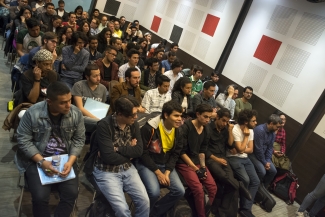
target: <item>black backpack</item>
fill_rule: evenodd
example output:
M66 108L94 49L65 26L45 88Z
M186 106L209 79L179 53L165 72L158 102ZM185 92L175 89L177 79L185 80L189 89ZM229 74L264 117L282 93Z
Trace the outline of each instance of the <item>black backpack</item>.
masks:
M99 197L95 199L89 207L86 212L86 217L115 217L115 215L109 203L106 199L102 197Z
M288 205L293 204L296 196L296 191L299 185L298 184L298 180L297 176L289 171L285 172L287 173L277 175L273 181L270 187L271 191L278 197L284 200Z
M254 199L255 203L259 204L261 208L265 210L267 212L272 212L273 207L276 205L276 201L274 199L267 190L264 186L265 185L261 183L256 194Z

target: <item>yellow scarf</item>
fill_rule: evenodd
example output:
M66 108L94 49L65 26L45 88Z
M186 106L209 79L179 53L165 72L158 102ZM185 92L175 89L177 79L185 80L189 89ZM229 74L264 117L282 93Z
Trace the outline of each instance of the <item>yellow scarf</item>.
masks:
M171 128L173 129L169 132L166 130L163 124L163 120L161 120L159 124L160 135L161 137L162 146L164 153L165 153L172 149L174 145L175 135L175 128Z

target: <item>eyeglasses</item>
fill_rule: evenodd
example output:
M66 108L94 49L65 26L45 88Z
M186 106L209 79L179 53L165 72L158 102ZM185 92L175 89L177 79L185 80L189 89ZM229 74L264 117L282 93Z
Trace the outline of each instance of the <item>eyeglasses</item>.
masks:
M107 53L113 55L115 57L118 55L113 53Z
M54 44L57 44L58 42L54 40L48 40L50 41Z

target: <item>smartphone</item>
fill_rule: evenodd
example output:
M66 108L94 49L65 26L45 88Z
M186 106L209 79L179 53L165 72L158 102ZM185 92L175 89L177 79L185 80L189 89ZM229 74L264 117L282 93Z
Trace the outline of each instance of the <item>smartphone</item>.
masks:
M232 124L236 124L236 121L235 120L231 120L230 118L229 123Z

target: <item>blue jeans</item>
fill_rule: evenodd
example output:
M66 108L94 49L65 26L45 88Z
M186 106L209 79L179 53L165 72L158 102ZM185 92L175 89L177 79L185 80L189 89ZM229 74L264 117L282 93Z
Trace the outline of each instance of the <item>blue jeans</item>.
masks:
M307 194L299 208L298 211L301 212L305 211L311 204L315 202L315 203L309 213L310 216L313 217L324 207L325 201L325 173L319 182L316 187L312 192Z
M240 180L242 181L245 186L249 191L253 200L251 201L242 196L240 198L240 208L252 211L251 210L253 204L254 198L258 189L260 182L258 175L256 173L254 166L250 160L249 158L230 157L229 156L228 161L234 172L236 177Z
M258 176L260 178L261 184L262 182L267 189L269 185L270 185L274 178L277 172L277 171L272 161L268 163L270 163L270 169L268 170L265 169L265 167L262 162L257 159L255 155L256 154L249 154L248 156L251 161L254 165Z
M169 176L170 180L170 186L166 187L171 191L158 201L158 199L160 196L160 185L156 176L154 173L142 164L138 162L136 165L140 176L143 182L146 187L148 195L150 199L150 209L153 216L160 216L168 212L169 209L173 207L178 200L182 198L185 192L184 187L180 180L178 175L175 169L171 172ZM161 172L164 173L165 171L165 165L157 165Z
M133 201L135 205L136 209L135 213L135 217L140 217L149 216L149 199L145 188L140 178L136 168L132 165L128 170L124 170L121 168L120 172L116 173L111 172L107 172L99 170L95 167L93 173L96 182L100 190L109 202L111 206L115 213L116 217L131 217L131 213L130 211L124 195L124 191L129 194Z

